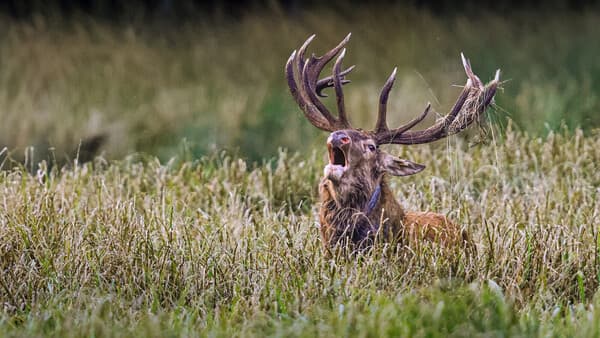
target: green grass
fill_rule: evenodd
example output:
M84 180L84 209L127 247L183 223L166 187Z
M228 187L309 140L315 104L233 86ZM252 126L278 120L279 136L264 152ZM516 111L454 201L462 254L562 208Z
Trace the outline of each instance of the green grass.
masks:
M0 336L385 336L600 336L600 236L598 226L600 211L600 133L600 72L596 31L599 13L489 13L440 17L413 9L393 6L384 8L371 7L283 14L276 8L248 13L237 19L203 18L174 27L138 23L112 26L85 17L66 22L37 16L30 22L0 18L0 170L0 309ZM358 65L346 90L346 103L355 126L372 127L379 89L394 65L400 70L390 103L390 124L402 123L421 111L428 100L442 113L452 105L464 80L459 58L461 50L471 59L475 71L486 81L499 66L505 79L490 118L496 123L509 116L524 132L501 128L489 136L498 143L471 145L455 137L445 144L393 148L400 155L428 166L422 174L392 181L394 191L407 209L440 211L469 229L478 248L476 257L445 250L433 244L412 245L397 252L382 247L359 259L324 258L318 234L316 185L324 163L323 135L307 123L286 90L282 68L288 56L312 33L318 33L312 49L320 54L351 31L353 35L345 63ZM73 164L80 142L96 135L107 135L100 157L84 165Z
M384 7L325 8L288 15L276 8L245 13L239 19L204 17L175 26L165 26L143 22L113 25L81 17L63 21L50 17L36 17L30 22L0 18L0 147L8 146L14 158L22 158L26 146L36 146L35 160L54 158L62 164L73 159L80 141L99 134L108 135L100 150L108 159L118 159L134 152L146 152L167 160L177 153L181 139L186 138L195 157L212 153L217 149L228 149L254 161L275 156L279 147L307 152L308 146L321 143L323 136L307 123L289 94L283 76L283 66L289 55L312 33L318 34L311 50L319 54L336 44L349 32L353 33L345 64L358 64L346 89L346 104L355 125L369 129L374 123L378 92L394 66L399 66L398 79L390 101L390 124L398 124L421 112L429 100L438 112L447 112L456 98L465 79L458 54L462 51L471 59L475 72L488 81L498 67L502 69L503 91L498 93L494 118L502 122L507 116L533 135L544 135L550 130L557 130L563 122L571 129L580 125L585 131L600 126L600 68L597 61L599 46L589 42L596 40L598 13L543 12L481 13L477 15L451 15L443 17L406 7L389 5Z
M292 155L284 150L271 162L254 166L236 157L220 153L194 161L184 145L180 156L166 163L146 156L131 156L117 162L97 158L94 162L70 168L18 166L0 173L0 336L6 336L349 336L595 336L599 335L600 236L598 230L600 182L600 136L596 131L585 137L580 130L536 138L508 129L502 143L471 146L454 137L445 145L395 148L399 155L429 166L422 174L391 181L394 191L407 209L443 212L472 232L479 253L471 257L430 244L412 245L395 253L384 246L363 257L328 259L322 255L316 216L318 205L315 188L325 160L322 149L309 155Z

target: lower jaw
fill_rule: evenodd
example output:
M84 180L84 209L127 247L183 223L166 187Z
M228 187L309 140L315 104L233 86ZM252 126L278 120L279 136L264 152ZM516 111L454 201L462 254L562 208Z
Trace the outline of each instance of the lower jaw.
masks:
M345 171L345 167L329 164L325 166L324 171L324 176L331 180L336 180L336 181L340 180L343 175Z

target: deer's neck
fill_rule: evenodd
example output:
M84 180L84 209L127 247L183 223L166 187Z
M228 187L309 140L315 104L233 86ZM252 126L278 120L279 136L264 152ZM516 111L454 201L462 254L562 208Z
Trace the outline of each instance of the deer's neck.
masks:
M330 200L335 203L336 206L342 209L351 209L355 212L360 212L365 211L370 200L377 189L381 190L382 177L365 179L363 174L358 177L351 177L336 185L327 179L324 179L323 182L327 182L328 192L327 196L324 199L322 195L322 202L326 202Z
M381 195L378 202L371 213L372 217L377 217L389 220L388 224L389 223L398 223L402 221L405 215L404 209L395 197L394 193L390 188L387 182L384 177L381 182Z
M400 205L396 200L383 176L373 187L355 186L349 195L340 196L340 187L334 187L332 182L326 179L322 181L320 186L321 202L320 218L322 235L325 243L329 245L337 243L346 237L356 244L372 240L375 234L382 231L383 235L393 234L402 223L404 212Z
M347 223L350 217L359 214L370 219L375 219L383 217L382 212L387 213L391 212L403 216L404 212L402 208L395 198L393 193L390 189L384 176L382 176L370 183L362 183L359 181L355 181L349 184L337 186L327 179L323 179L320 190L322 206L321 214L334 223Z

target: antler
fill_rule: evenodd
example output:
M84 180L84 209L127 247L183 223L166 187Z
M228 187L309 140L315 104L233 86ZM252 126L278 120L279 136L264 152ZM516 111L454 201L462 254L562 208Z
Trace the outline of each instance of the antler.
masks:
M499 84L500 76L500 70L498 69L493 80L484 86L480 79L473 73L469 60L461 53L462 62L468 79L462 91L452 109L444 118L439 120L432 126L424 130L416 131L410 130L427 116L430 110L430 104L427 105L423 113L406 124L395 129L389 130L386 122L387 100L395 79L396 69L391 74L381 91L378 117L374 133L377 144L419 144L432 142L460 132L471 124L478 116L482 114L491 103Z
M337 46L319 58L313 54L308 59L304 59L304 55L308 46L316 35L310 36L298 50L293 51L286 64L286 76L291 93L309 121L318 128L330 132L351 127L346 114L342 86L350 82L344 77L353 70L354 65L342 71L342 64L345 53L345 47L352 34L348 34ZM495 78L484 86L480 79L473 73L470 63L461 52L463 65L468 79L462 91L452 109L443 119L439 119L434 125L424 130L416 131L410 130L424 119L430 111L431 105L427 105L424 111L418 116L400 127L390 130L386 122L387 114L387 103L390 91L394 83L397 69L395 68L383 87L380 95L378 117L375 128L372 132L377 144L417 144L433 142L459 132L466 128L480 115L485 111L492 101L499 84L500 70L496 71ZM327 97L322 91L333 86L336 96L338 114L335 118L318 97ZM338 54L331 76L319 79L320 72Z
M318 128L330 132L337 130L351 128L345 110L342 86L350 81L345 79L346 75L353 70L354 65L342 71L341 65L345 54L344 47L350 39L351 34L348 34L337 46L320 57L313 55L305 61L304 54L310 42L314 39L315 35L310 36L304 43L299 50L292 53L286 64L286 76L291 93L309 121ZM322 90L329 87L334 87L337 100L338 117L334 117L318 98L327 96L322 94ZM334 65L332 75L319 80L318 78L322 70L339 52L339 55ZM298 82L295 74L298 74Z

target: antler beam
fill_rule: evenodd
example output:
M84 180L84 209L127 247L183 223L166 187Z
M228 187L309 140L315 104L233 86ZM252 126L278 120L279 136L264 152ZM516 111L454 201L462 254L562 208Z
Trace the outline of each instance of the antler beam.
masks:
M484 86L480 79L473 73L469 60L461 53L462 62L468 79L462 91L450 112L444 118L439 120L432 126L424 130L416 131L410 130L425 118L430 110L429 103L423 113L406 124L393 130L389 130L386 123L387 99L395 78L396 68L381 90L379 113L374 133L378 144L419 144L432 142L460 132L471 124L490 104L498 87L500 79L500 70L496 71L495 77L491 82Z

